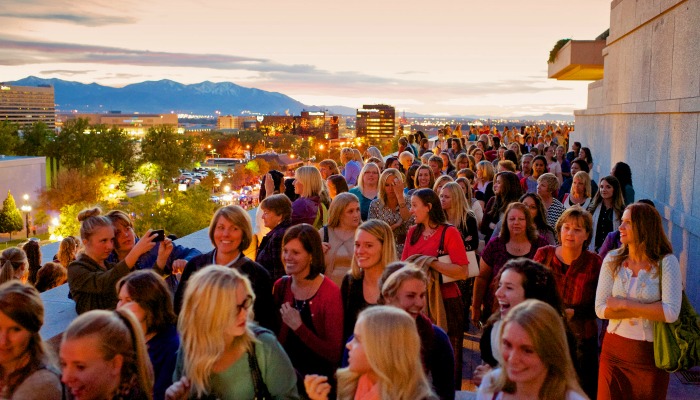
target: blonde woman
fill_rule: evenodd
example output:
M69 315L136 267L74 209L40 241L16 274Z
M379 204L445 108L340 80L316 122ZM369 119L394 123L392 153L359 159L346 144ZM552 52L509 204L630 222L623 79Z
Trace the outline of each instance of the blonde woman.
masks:
M349 352L349 366L337 371L339 400L367 399L416 400L437 399L428 381L421 365L420 346L420 339L416 330L415 320L405 311L392 306L379 306L366 309L360 314L354 330L354 338L347 345ZM305 385L307 393L312 400L327 400L331 388L324 376L310 375L305 378Z
M397 254L401 254L408 230L414 221L410 212L410 196L404 196L404 187L403 178L400 172L392 167L382 172L379 181L379 195L370 205L368 218L381 220L387 223L392 229L396 243L396 248Z
M328 207L330 204L330 199L325 183L318 169L313 166L302 166L296 170L295 174L294 187L295 194L300 195L292 204L292 224L307 223L314 226L318 229L327 224L328 218Z
M63 239L60 243L58 252L54 258L54 262L59 262L66 269L70 263L75 260L80 244L78 239L72 236L68 236Z
M324 274L333 281L336 285L340 285L344 277L350 269L351 264L354 252L354 240L356 231L361 222L360 207L360 203L358 199L354 194L348 193L341 193L334 198L329 211L330 216L328 224L318 231L324 243L322 243L326 267Z
M76 399L115 399L152 400L154 379L143 333L136 317L130 311L124 310L109 311L101 310L92 310L74 319L64 333L60 348L61 380Z
M482 202L482 208L484 208L486 204L494 195L493 182L495 175L495 170L492 163L484 160L479 162L476 169L476 176L474 190L476 199Z
M443 186L450 182L454 182L454 180L451 176L447 175L440 175L436 180L434 185L433 186L433 191L438 194L439 194Z
M584 171L579 171L574 175L570 192L565 195L562 202L563 206L567 209L575 205L579 206L584 209L588 208L592 199L591 198L591 180L589 175Z
M252 361L257 361L263 381L274 398L297 398L296 376L288 357L271 332L253 325L251 316L255 295L247 278L234 269L213 265L202 270L193 277L186 291L182 311L177 325L182 339L174 374L175 382L166 392L166 399L177 400L208 395L223 398L253 399L256 395L250 365Z
M25 253L18 247L11 247L3 251L0 256L0 284L13 280L20 280L25 284L28 276L29 263Z
M357 179L359 175L362 165L356 161L355 162L353 148L346 147L341 149L340 156L340 160L344 167L342 170L342 174L346 180L349 187L354 187L357 183Z
M373 146L371 146L366 150L364 154L364 159L366 163L371 158L377 158L382 164L378 166L383 169L383 162L381 160L385 159L384 158L381 152L377 147Z
M524 398L581 400L588 399L578 383L570 355L563 321L559 313L548 304L538 300L529 299L512 308L506 315L501 324L498 343L500 352L499 361L501 368L495 370L485 376L477 394L477 400Z
M354 194L359 200L362 220L366 221L368 217L370 203L377 198L378 190L378 185L380 173L380 168L374 163L366 163L361 171L358 179L357 186L349 190L349 193Z
M355 247L350 274L345 276L341 285L341 292L344 309L344 338L349 337L353 330L358 313L370 305L377 304L380 293L378 283L386 265L397 260L396 249L392 229L386 222L378 220L370 220L359 226L355 236Z
M476 251L479 239L478 234L478 228L475 214L474 214L460 185L455 182L447 182L439 192L440 203L445 214L447 222L456 227L460 232L465 245L466 251Z

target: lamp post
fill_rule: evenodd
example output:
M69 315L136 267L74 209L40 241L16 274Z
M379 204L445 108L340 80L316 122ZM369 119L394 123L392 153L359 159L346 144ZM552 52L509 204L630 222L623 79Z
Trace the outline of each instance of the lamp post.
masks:
M24 194L23 198L24 202L24 203L21 207L21 211L25 213L26 238L29 239L29 230L30 230L28 218L30 213L32 209L32 207L28 204L29 196L28 194Z

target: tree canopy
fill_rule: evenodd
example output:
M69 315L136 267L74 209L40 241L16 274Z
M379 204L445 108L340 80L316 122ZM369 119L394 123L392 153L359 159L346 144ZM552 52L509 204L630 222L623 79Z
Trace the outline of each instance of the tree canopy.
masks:
M24 224L22 216L20 211L17 207L14 198L9 190L8 191L7 196L3 202L3 206L0 212L0 233L10 233L10 237L13 232L22 230Z

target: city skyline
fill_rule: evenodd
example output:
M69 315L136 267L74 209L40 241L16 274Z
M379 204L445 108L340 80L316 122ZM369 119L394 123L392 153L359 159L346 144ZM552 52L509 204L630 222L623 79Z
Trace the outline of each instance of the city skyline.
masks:
M233 4L219 1L175 3L159 0L142 3L126 1L116 6L102 0L76 4L70 1L8 0L0 8L0 81L11 81L32 75L119 87L139 81L169 79L184 83L229 81L247 87L280 92L309 105L358 107L366 103L387 103L403 111L437 115L459 115L472 114L511 117L547 113L569 114L586 106L587 82L548 80L546 59L554 43L561 38L593 39L608 28L610 1L530 2L502 1L495 3L436 1L429 6L413 1L400 3L357 1L352 6L311 2L303 4L273 1Z

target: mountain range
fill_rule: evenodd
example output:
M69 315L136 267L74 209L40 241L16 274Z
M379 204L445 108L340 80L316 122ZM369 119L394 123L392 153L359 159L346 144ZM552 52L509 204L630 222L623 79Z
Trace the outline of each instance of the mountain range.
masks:
M172 112L185 114L212 115L217 111L224 115L240 115L245 111L270 115L298 114L304 110L314 111L324 110L337 115L355 115L356 108L341 106L324 106L306 105L282 93L244 87L230 82L213 83L209 81L193 84L184 84L165 79L157 81L145 81L118 88L100 85L96 83L87 84L54 78L47 79L30 76L23 79L6 83L21 86L50 85L54 87L57 110L61 112L77 111L91 113L105 113L111 111L150 113L168 113ZM573 121L573 115L559 114L547 114L517 117L521 120L564 120ZM458 117L473 119L496 118L485 116L463 115ZM430 117L430 115L406 112L406 117Z

